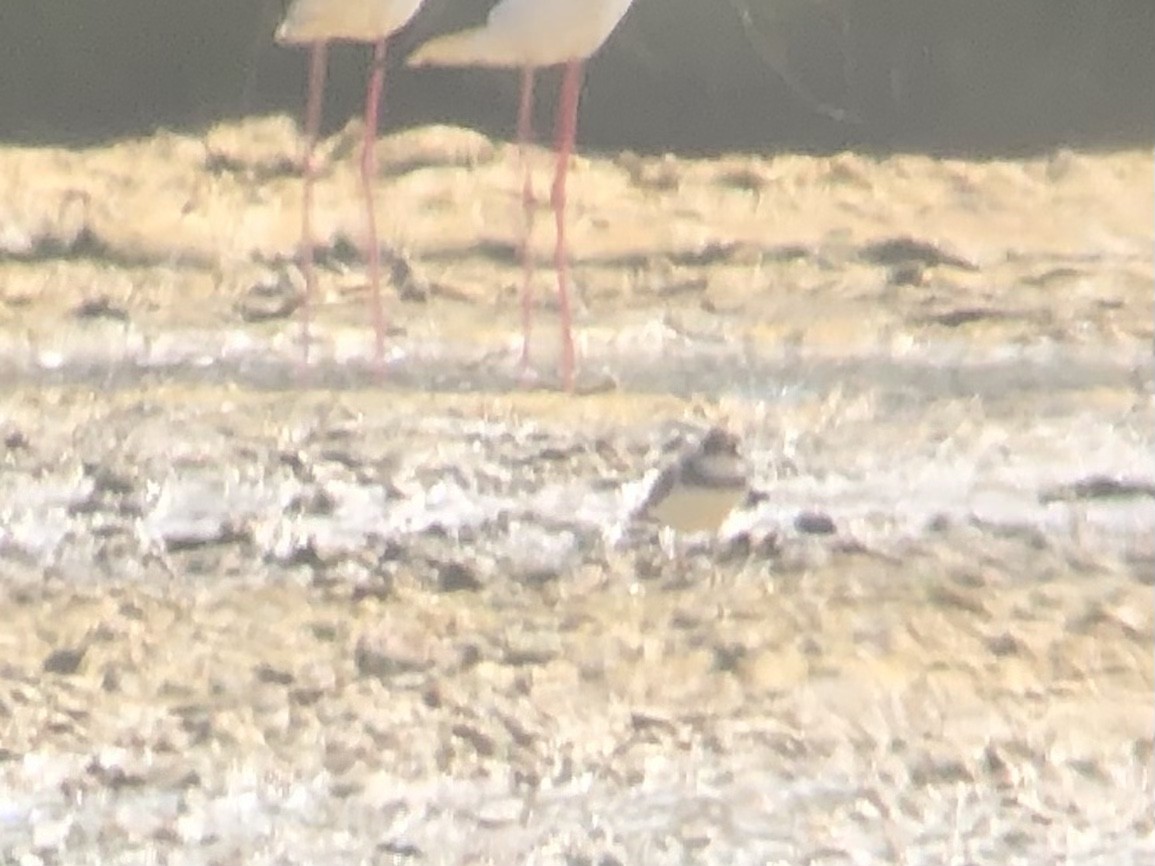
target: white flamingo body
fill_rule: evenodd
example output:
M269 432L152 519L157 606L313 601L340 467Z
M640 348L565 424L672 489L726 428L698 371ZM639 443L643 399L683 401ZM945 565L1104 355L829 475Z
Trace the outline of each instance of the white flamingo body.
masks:
M424 44L409 59L409 65L485 66L504 67L544 67L587 58L600 48L629 9L632 0L502 0L491 11L484 26L436 38Z
M533 77L538 68L561 64L565 65L556 119L555 148L557 159L551 194L556 230L554 256L563 340L562 376L567 388L573 388L575 358L568 286L568 255L565 236L566 180L576 133L578 107L585 60L598 51L630 8L632 0L502 0L491 10L484 26L436 38L419 47L408 59L408 65L515 67L522 69L521 97L518 118L518 139L525 173L522 194L526 226L521 242L523 331L522 369L528 365L531 313L532 260L529 251L529 238L533 225L534 198L528 164L527 148L532 135Z
M300 44L336 41L372 42L389 36L407 24L421 6L421 0L296 0L289 9L277 32L277 41L289 44Z

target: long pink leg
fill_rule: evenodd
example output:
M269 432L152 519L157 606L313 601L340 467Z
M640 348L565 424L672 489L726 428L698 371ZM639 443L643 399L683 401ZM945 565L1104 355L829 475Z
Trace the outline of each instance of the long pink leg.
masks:
M535 69L531 65L522 68L517 132L519 157L523 176L522 194L523 214L522 234L519 251L522 273L522 289L521 294L523 330L523 340L520 364L523 374L528 370L530 351L533 290L532 284L533 268L531 245L536 205L532 182L532 168L530 164L529 148L534 138L532 121Z
M385 324L380 287L380 252L377 229L373 186L377 171L376 146L378 122L384 87L387 40L381 39L375 42L366 94L364 127L361 158L361 182L366 214L368 266L373 320L375 334L374 361L379 367L383 364L384 352Z
M562 376L565 389L573 391L575 358L568 284L568 256L565 231L566 201L566 179L576 137L577 117L583 73L583 61L569 61L565 67L557 118L555 146L557 161L551 195L556 227L556 238L554 262L556 269L563 344Z
M325 85L327 58L327 42L318 42L311 46L309 75L305 122L305 151L303 159L304 182L300 252L301 264L305 282L305 292L301 313L303 363L307 365L309 361L311 305L316 285L314 254L315 245L312 223L313 189L317 171L317 166L315 150L319 133L323 93Z

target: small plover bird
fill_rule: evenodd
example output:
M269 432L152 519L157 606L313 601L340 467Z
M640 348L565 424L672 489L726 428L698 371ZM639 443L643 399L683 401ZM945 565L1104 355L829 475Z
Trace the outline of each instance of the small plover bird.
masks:
M711 429L693 446L685 450L659 474L637 513L639 517L650 519L683 535L702 533L716 534L730 515L746 498L748 493L748 466L741 454L737 437L725 430L716 427Z

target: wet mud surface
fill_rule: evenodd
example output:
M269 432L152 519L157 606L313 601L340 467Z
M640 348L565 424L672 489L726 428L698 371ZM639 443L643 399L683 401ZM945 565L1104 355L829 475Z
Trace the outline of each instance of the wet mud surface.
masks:
M534 376L518 374L517 160L506 145L460 129L432 128L382 138L378 215L389 266L387 361L373 365L352 127L333 137L319 197L323 244L310 367L300 364L297 140L290 121L271 118L215 127L201 136L163 134L88 151L5 148L0 157L0 849L15 862L508 863L1125 862L1155 853L1151 801L1155 475L1151 394L1152 165L1150 152L1062 153L1021 160L730 155L706 159L605 154L579 157L571 184L573 276L580 297L578 394L557 391L549 210L538 218ZM754 493L712 536L675 537L637 516L656 471L709 424L740 436Z

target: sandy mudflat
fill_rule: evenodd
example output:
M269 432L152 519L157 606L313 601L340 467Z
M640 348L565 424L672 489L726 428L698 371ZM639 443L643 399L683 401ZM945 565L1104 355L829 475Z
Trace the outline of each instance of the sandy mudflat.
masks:
M557 393L549 210L536 221L538 388L518 383L518 190L509 146L460 129L428 128L382 138L379 219L389 264L387 370L372 371L352 126L330 140L317 220L324 239L311 368L301 372L295 249L300 191L293 123L277 117L78 150L0 149L0 862L35 863L999 863L1121 864L1155 858L1151 803L1155 479L1151 403L1153 174L1150 150L975 161L908 155L662 157L586 154L574 166L571 228L582 366L578 396ZM740 434L760 497L711 539L665 541L629 512L673 443L708 422Z

